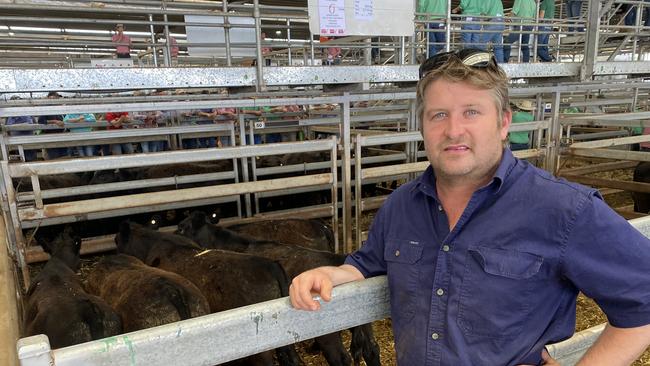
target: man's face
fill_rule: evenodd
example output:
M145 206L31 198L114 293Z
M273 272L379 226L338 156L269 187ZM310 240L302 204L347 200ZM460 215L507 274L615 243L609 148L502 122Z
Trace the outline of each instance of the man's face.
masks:
M116 30L118 33L122 33L124 29L124 27L122 26L118 26L117 25Z
M511 112L504 112L500 128L498 122L498 112L491 91L478 89L466 83L453 83L440 78L429 85L424 94L424 110L422 118L422 132L428 158L434 169L437 177L441 179L464 179L480 184L487 184L500 160L502 152L502 141L506 138L511 120Z

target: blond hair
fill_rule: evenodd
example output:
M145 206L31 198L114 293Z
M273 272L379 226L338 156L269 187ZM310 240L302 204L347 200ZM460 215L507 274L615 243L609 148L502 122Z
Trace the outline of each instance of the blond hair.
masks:
M456 83L464 82L476 88L483 90L489 90L494 100L498 115L498 126L500 127L502 123L504 113L510 110L508 91L508 78L504 71L492 60L484 67L469 66L464 64L460 58L454 56L449 58L446 62L439 67L426 73L419 81L417 85L416 104L416 113L420 122L422 121L425 107L424 95L427 88L435 81L443 79L449 82Z

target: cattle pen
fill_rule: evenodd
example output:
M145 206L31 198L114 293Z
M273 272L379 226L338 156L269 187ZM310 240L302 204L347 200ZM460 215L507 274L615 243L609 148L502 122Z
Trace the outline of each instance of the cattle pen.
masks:
M131 0L102 2L21 0L0 3L0 86L0 120L90 114L99 117L91 122L2 125L0 144L0 188L3 215L0 260L0 365L214 365L390 316L386 278L380 277L335 288L334 300L315 313L297 311L283 298L54 350L44 335L25 337L23 305L32 279L29 270L50 257L36 241L40 235L69 225L82 232L81 255L99 255L114 252L119 220L162 221L161 232L172 233L183 215L202 209L226 226L272 219L321 219L332 229L336 253L349 253L362 246L368 235L368 218L397 186L416 178L428 165L417 114L415 86L418 80L418 63L426 57L432 31L413 8L408 21L414 26L409 35L384 36L381 30L321 42L310 27L309 1L259 0L238 2ZM630 147L650 141L650 93L647 30L641 23L644 2L586 0L581 19L565 19L560 0L550 33L554 62L508 63L501 65L512 81L508 90L512 101L531 101L533 121L511 125L510 132L528 133L528 147L513 154L565 179L598 188L604 197L626 196L625 204L611 206L646 236L650 236L650 219L630 206L627 191L650 195L650 184L607 175L613 171L629 172L641 162L650 162L648 151L633 151ZM601 324L547 349L563 364L573 365L604 329ZM107 29L120 22L134 40L131 59L116 59ZM447 14L446 42L440 45L448 50L460 47L463 19ZM636 25L623 25L620 11L631 4L638 6ZM115 128L105 115L125 111L130 115L122 128ZM319 59L331 48L342 48L338 66ZM195 30L219 30L209 38L191 38ZM113 156L111 147L129 145L133 152ZM531 38L545 33L533 18ZM77 148L92 147L97 156L84 157ZM67 151L64 158L52 158L54 151ZM580 24L590 31L568 30ZM174 55L172 39L181 46ZM585 164L567 167L572 160Z

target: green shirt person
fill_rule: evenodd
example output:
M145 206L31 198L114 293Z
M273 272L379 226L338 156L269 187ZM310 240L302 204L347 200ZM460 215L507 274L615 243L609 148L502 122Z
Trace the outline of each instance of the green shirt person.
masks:
M447 0L418 0L417 13L425 13L428 15L424 18L432 21L427 24L428 52L428 58L439 52L444 47L446 40L445 24L444 19L446 19L448 10L447 5Z
M535 106L533 102L529 100L522 100L514 103L512 118L512 122L514 124L534 121L534 117L530 112L535 110ZM519 132L510 132L508 137L511 151L529 149L529 132L525 131Z
M483 47L480 42L480 35L481 25L471 23L480 21L475 16L481 15L482 5L482 0L461 0L459 6L451 11L455 14L461 12L465 17L460 19L465 23L460 26L462 31L461 35L462 43L464 48L481 48Z
M542 62L549 62L554 61L548 50L548 43L551 29L550 25L546 26L541 26L537 29L539 30L538 41L537 53ZM553 19L555 15L555 4L554 0L541 0L539 12L539 17L545 19L543 20Z

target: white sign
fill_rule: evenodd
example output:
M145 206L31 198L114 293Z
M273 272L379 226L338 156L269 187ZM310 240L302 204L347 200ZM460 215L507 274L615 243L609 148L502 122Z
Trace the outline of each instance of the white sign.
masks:
M320 24L320 34L325 35L345 35L346 26L345 15L345 0L319 0L318 4Z
M354 0L354 11L355 19L362 20L369 20L367 21L373 20L373 0Z
M264 129L265 127L265 122L263 121L256 121L258 122L254 122L254 128L257 129Z

